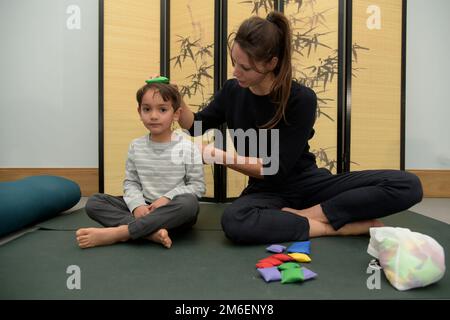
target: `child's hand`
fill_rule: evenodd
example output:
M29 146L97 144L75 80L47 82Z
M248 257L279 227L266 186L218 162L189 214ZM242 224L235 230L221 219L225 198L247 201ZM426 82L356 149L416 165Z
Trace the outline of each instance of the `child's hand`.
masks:
M150 206L148 205L143 205L138 207L133 210L133 214L136 219L140 218L150 213L151 211Z
M157 208L167 205L170 201L171 200L163 196L153 202L152 203L152 204L148 206L150 209L150 213L156 209Z

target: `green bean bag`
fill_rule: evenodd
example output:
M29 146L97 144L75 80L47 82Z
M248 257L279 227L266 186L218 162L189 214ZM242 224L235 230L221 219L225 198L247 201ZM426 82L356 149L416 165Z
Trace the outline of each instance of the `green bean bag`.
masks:
M79 202L81 195L79 185L68 179L56 176L32 176L20 180L9 182L0 182L0 236L2 236L30 225L52 217L72 207Z

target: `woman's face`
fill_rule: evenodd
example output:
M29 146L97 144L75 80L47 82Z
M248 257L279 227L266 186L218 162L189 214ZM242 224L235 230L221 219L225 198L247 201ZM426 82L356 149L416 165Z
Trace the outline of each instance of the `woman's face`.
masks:
M268 74L267 63L257 62L255 60L256 71L250 62L251 61L249 57L241 48L238 43L234 43L231 50L231 57L232 63L234 67L233 75L238 81L240 86L245 88L252 87L259 87L266 78Z

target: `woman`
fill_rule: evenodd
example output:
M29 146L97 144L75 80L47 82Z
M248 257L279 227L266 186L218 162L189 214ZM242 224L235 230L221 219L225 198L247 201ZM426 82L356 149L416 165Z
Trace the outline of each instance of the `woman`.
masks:
M229 129L256 132L258 151L256 155L249 152L255 141L247 142L244 149L231 157L226 155L222 150L215 148L209 150L216 162L249 176L249 183L238 199L225 209L222 218L222 227L228 238L239 243L269 243L306 240L311 237L331 235L355 235L367 233L370 227L383 226L378 218L404 210L421 201L422 189L419 179L413 174L397 170L371 170L333 175L326 169L317 167L315 157L309 150L308 140L313 137L317 103L316 94L310 89L292 81L291 48L291 32L289 22L281 12L271 12L266 18L252 17L242 23L230 45L231 58L234 68L234 79L228 80L207 107L195 114L183 103L179 124L194 134L194 121L201 121L201 134L226 122ZM278 150L271 150L276 159L269 164L261 154L261 146L265 147L270 144L261 140L267 137L267 131L272 140L278 138L278 143L269 145L278 146ZM275 163L277 168L275 175L267 169ZM237 136L233 141L237 148Z

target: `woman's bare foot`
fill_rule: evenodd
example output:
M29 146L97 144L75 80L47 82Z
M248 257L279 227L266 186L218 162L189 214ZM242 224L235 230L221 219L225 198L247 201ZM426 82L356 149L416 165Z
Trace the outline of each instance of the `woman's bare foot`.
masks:
M311 207L306 209L299 210L290 208L282 208L282 212L283 211L289 212L297 215L302 216L308 219L310 227L310 237L331 236L339 236L360 235L369 233L369 229L372 227L381 227L385 225L381 221L373 219L371 220L365 220L346 224L338 230L334 230L329 221L323 212L320 204Z
M282 211L290 212L291 213L302 216L306 218L315 220L324 223L329 223L328 219L323 212L321 207L320 204L319 204L312 207L305 209L300 210L286 207L281 209L283 210Z
M349 223L337 230L334 230L332 226L328 223L324 223L313 219L308 219L310 227L309 237L314 238L312 237L330 236L342 236L361 235L369 233L370 228L375 227L382 227L385 225L380 221L375 219L371 220L367 220Z
M352 235L357 235L368 234L371 227L383 227L384 223L378 220L374 219L371 220L366 220L350 223L347 224L342 227L336 231L339 235L345 236Z
M82 248L87 248L106 245L110 245L119 242L126 241L130 238L127 225L123 225L118 227L104 228L86 228L78 229L76 233L78 245Z
M151 241L162 244L164 247L169 248L170 248L172 244L172 240L170 238L167 230L165 229L160 229L146 238Z

